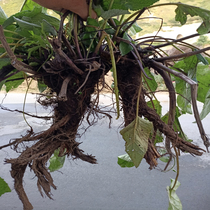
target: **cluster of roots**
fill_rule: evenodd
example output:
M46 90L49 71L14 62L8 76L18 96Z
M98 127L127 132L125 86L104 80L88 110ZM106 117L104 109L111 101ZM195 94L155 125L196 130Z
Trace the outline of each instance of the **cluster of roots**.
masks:
M23 176L28 165L36 175L38 188L42 195L43 192L51 199L51 187L56 188L52 178L47 167L47 162L57 148L59 151L59 155L62 156L66 155L76 159L77 158L95 164L96 160L94 156L85 154L79 147L79 143L76 140L79 125L85 118L85 114L89 115L93 112L98 110L96 100L92 98L92 95L101 91L105 86L104 77L109 70L111 65L109 52L106 48L99 57L93 57L90 59L75 59L69 60L66 55L70 57L70 52L63 53L56 39L50 41L53 47L55 54L54 58L46 63L35 76L37 80L41 80L49 87L52 94L51 96L47 95L42 97L39 101L43 106L50 106L54 108L53 123L49 129L35 134L32 129L23 137L12 141L7 146L12 145L15 150L19 147L22 147L29 142L32 146L26 146L18 158L11 159L7 159L6 162L11 164L11 174L15 181L15 189L26 210L33 209L23 188ZM124 115L125 127L136 118L136 112L138 93L141 84L142 74L136 61L131 53L123 57L118 56L116 65L117 69L118 86L122 108ZM154 133L158 130L168 138L173 146L185 152L188 152L194 155L202 155L202 149L195 145L180 138L171 125L164 123L154 109L148 107L145 98L148 94L142 85L139 106L139 116L147 119L153 123ZM153 137L149 141L148 149L144 157L152 169L157 165L157 160L160 156L155 146ZM144 66L150 66L149 61L145 60Z

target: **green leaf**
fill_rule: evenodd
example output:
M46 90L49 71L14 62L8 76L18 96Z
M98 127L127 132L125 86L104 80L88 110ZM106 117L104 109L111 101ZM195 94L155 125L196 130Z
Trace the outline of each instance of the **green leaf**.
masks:
M3 180L0 176L0 196L4 194L4 193L11 192L11 190L8 185L4 180L4 178Z
M89 17L87 19L87 27L86 25L85 30L88 32L92 32L98 30L95 28L99 28L100 26L97 20L95 19L93 19ZM88 27L90 26L96 26L94 27Z
M129 10L133 10L133 11L142 9L149 6L153 5L154 3L160 1L158 0L128 0L130 1L126 0L114 0L114 2L111 9L116 9ZM106 10L110 9L109 8L109 7L111 0L103 0L102 4L101 4L103 9Z
M0 7L0 24L2 25L7 18L8 18L3 9Z
M130 27L129 31L131 35L132 36L133 36L142 31L143 30L136 22Z
M204 57L203 56L202 54L196 54L197 57L199 62L201 62L205 65L209 65L209 64L208 60Z
M6 88L6 92L10 92L9 91L16 88L23 83L24 79L24 73L22 72L18 72L18 73L12 76L7 80L6 80L5 84Z
M163 142L163 137L162 133L158 130L156 132L155 143L154 141L155 146L157 143Z
M205 118L210 112L210 88L208 92L207 92L205 100L202 111L200 115L201 120Z
M176 191L180 185L180 183L181 182L177 181L175 186L173 190L171 190L174 184L175 180L173 179L171 179L171 185L166 187L167 193L168 193L169 205L168 210L182 210L182 205L180 200L176 193Z
M4 84L5 80L4 80L0 82L0 91L1 91Z
M182 96L180 95L177 96L177 104L183 111L189 113L187 114L192 114L192 110L190 102L191 100L191 91L189 85L187 84L188 87L186 88L185 92Z
M162 113L162 107L159 101L157 100L151 100L153 101L148 101L147 103L148 107L153 108L151 109L155 109L156 112L160 117Z
M25 0L25 1L20 11L26 11L24 10L29 11L27 10L31 11L35 8L33 7L37 7L42 8L40 5L31 0Z
M176 92L179 94L177 98L177 103L180 108L185 112L192 114L191 105L190 106L191 96L191 89L190 85L183 80L177 77L175 77L176 85ZM183 60L176 63L173 67L178 68L182 70L186 73L188 77L195 81L197 81L196 75L197 67L199 61L196 55L185 58L184 60Z
M41 26L36 24L21 20L21 19L14 17L14 19L20 27L25 29L28 30L32 30L35 28L33 27L41 28Z
M179 119L179 117L182 115L187 113L182 111L184 110L181 110L177 107L176 106L176 110L174 123L173 128L175 132L177 132L179 137L186 141L191 142L193 141L187 137L187 135L183 132ZM161 119L163 122L168 123L168 117L169 113L167 112Z
M10 58L0 58L0 69L3 69L1 68L8 65L12 62L11 61ZM1 71L2 70L0 70L0 71Z
M128 154L133 162L136 168L138 167L146 152L148 147L148 139L153 127L152 123L147 120L137 117L137 119L136 119L123 129L120 132L120 134L124 137L122 138L126 141L125 146L125 150Z
M198 59L196 55L194 55L189 57L188 57L176 63L173 67L182 69L185 73L188 73L190 71L194 71L195 73L198 62Z
M161 160L163 162L167 163L169 161L170 157L166 156L162 156L164 157L160 157L159 160Z
M49 163L50 161L50 166L48 167L51 173L52 172L53 172L60 169L61 168L62 168L65 161L65 156L60 157L58 156L59 154L59 149L58 149L54 151L54 155L50 158Z
M130 167L129 168L134 166L134 164L131 159L129 155L127 154L123 154L125 155L118 156L118 163L122 168L126 167Z
M93 4L93 8L96 13L98 17L101 17L101 15L104 11L102 7L100 6L102 5L97 5Z
M210 11L202 8L197 7L184 4L180 3L178 3L175 11L176 13L175 20L178 21L183 25L186 23L187 19L187 15L190 15L191 17L198 16L202 18L203 22L199 28L197 29L198 33L203 34L204 34L210 31Z
M56 30L58 30L60 22L57 18L50 16L42 12L42 8L40 7L36 7L32 10L34 11L24 11L17 13L14 15L10 17L4 22L3 27L6 28L10 25L11 25L15 22L19 24L19 26L26 30L32 30L35 28L33 27L40 28L41 28L41 25L45 22L46 22L54 27L55 27ZM39 34L41 34L40 32ZM24 28L25 27L27 28Z
M148 67L144 68L144 69L147 75L151 78L153 79L151 80L146 78L147 77L143 78L143 80L146 84L145 83L146 87L148 84L149 88L147 86L147 89L151 90L153 92L157 89L158 85L152 73L151 73L149 68ZM146 79L146 81L144 80Z
M120 42L119 48L120 50L121 55L123 56L127 54L132 50L133 50L133 47L127 43L123 42ZM123 39L125 39L129 41L130 41L130 39L126 32L123 34Z
M41 93L46 90L47 87L48 86L41 81L38 81L37 85L40 92Z
M130 14L130 12L126 10L115 9L111 9L111 10L106 11L102 13L101 12L101 17L104 19L108 19L112 17L126 14Z
M206 65L198 64L196 75L198 83L198 95L197 100L203 103L205 102L206 97L208 90L209 92L210 86L210 82L209 84L210 78L210 70L209 65ZM206 58L209 62L210 60L210 59Z
M210 29L210 21L208 20L207 20L203 21L203 22L199 27L197 30L198 33L202 35L208 33Z

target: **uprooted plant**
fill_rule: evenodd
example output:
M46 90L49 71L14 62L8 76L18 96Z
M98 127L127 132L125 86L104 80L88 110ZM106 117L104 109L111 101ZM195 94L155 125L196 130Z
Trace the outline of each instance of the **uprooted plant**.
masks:
M2 145L0 149L11 146L17 152L19 147L24 148L18 158L7 159L6 163L11 163L11 174L15 181L15 189L26 210L33 208L23 188L23 176L28 165L36 175L40 193L44 192L50 198L51 187L56 188L47 166L48 161L55 151L58 157L71 156L93 164L97 162L94 156L84 154L75 138L80 124L85 119L91 126L99 112L111 118L110 113L104 113L98 106L100 92L106 88L113 89L106 84L104 77L111 69L113 73L114 83L113 93L116 97L116 111L118 119L121 105L124 115L125 127L121 133L126 142L125 146L127 154L118 158L125 164L132 164L137 168L144 157L151 169L157 166L157 159L168 155L166 169L172 158L176 157L178 169L178 159L179 151L187 152L193 155L201 156L204 151L189 140L182 130L178 117L183 113L191 113L191 103L196 122L205 146L208 152L209 141L202 125L201 121L210 111L207 105L210 91L205 79L202 75L203 69L209 75L208 64L209 58L206 52L210 47L201 49L184 42L188 39L209 32L208 22L210 18L210 11L178 3L171 3L159 5L152 5L158 0L130 0L130 4L123 4L118 0L101 1L97 2L90 1L99 18L97 20L88 18L87 22L82 21L78 16L69 12L62 14L60 21L54 17L48 15L42 7L30 1L26 1L20 12L10 17L2 16L0 29L1 53L0 88L5 87L7 92L13 88L17 88L25 79L29 87L32 80L38 81L38 86L41 93L38 101L42 106L53 107L52 125L49 129L38 133L34 133L32 126L25 136L11 141L6 145ZM168 5L176 5L176 18L182 25L186 23L188 15L201 17L203 21L196 34L176 40L158 36L133 39L131 33L138 33L142 30L138 25L144 12L156 6L165 6ZM155 95L158 86L155 80L154 74L159 74L163 79L169 93L170 100L168 113L162 116L161 111L161 106ZM186 54L180 50L180 55L169 56L165 50L166 46L172 46L179 50L179 46L187 46L192 51ZM203 112L199 116L196 100L204 102ZM165 148L160 151L155 145L160 142L165 142ZM177 170L177 177L169 189L170 193L176 185L179 171ZM129 10L136 11L127 17ZM93 122L89 116L94 115ZM173 85L172 81L176 81L176 86ZM26 145L33 143L30 147Z

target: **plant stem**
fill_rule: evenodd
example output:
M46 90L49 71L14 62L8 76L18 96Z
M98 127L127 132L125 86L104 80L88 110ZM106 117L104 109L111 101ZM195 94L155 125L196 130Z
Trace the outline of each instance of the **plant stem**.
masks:
M179 3L165 3L153 5L150 6L146 9L150 9L155 7L166 6L175 6L184 5L188 5L186 4L181 3L177 2ZM193 7L195 7L194 5Z
M109 10L111 10L111 8L114 2L114 0L111 0L109 7L108 11Z
M90 0L89 7L89 17L91 17L92 13L92 6L93 0Z
M115 59L112 45L110 37L107 34L106 38L108 45L110 53L111 60L112 64L113 73L114 81L114 87L116 99L117 113L117 118L115 119L118 119L120 115L119 100L118 82L117 81L117 72Z
M80 59L82 59L83 58L80 50L78 39L78 17L75 13L74 18L74 36L75 42L76 50Z
M138 93L137 101L136 108L136 113L135 124L134 133L136 131L137 127L137 123L139 112L139 105L141 93L142 87L142 72L140 72L141 76L140 74L140 81Z
M119 22L119 26L117 28L116 32L115 32L113 40L114 40L114 39L118 34L121 28L121 25L125 16L126 15L122 15Z
M98 52L100 47L101 47L103 41L105 37L105 35L103 32L98 43L94 51L94 53L96 56ZM90 47L88 50L89 52Z
M176 185L179 175L179 157L176 147L174 147L174 149L176 154L177 168L177 172L174 184L173 186L170 190L172 191Z

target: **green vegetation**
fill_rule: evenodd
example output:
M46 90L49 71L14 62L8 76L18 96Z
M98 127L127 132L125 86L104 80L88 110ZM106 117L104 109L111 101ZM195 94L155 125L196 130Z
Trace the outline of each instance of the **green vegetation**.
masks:
M196 45L200 47L203 47L207 45L210 45L210 41L208 37L204 35L202 35L198 38L197 42L193 43Z

